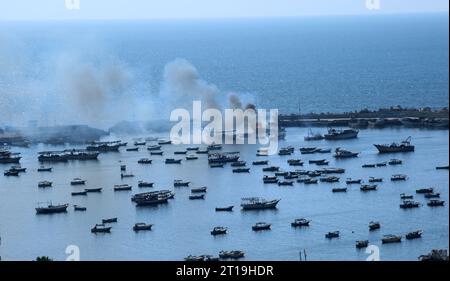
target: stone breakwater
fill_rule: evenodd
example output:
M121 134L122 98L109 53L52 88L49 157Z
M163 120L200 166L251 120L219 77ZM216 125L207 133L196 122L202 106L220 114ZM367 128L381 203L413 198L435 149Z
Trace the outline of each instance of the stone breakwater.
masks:
M344 127L365 128L369 127L374 128L380 128L398 126L435 129L449 129L449 113L447 107L436 111L429 108L414 109L404 108L398 106L385 109L371 110L366 109L352 112L336 113L319 113L297 114L281 114L279 117L279 127Z

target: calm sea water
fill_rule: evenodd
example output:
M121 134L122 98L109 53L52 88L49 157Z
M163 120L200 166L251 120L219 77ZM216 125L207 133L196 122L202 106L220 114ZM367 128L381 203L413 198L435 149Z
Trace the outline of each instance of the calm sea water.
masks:
M0 23L0 47L10 49L6 61L18 53L20 59L14 60L14 79L8 76L2 81L0 73L0 84L7 86L16 85L20 90L21 77L34 81L27 90L45 86L41 91L43 95L47 92L64 90L53 88L55 80L61 78L55 71L65 61L72 59L81 63L105 64L118 63L125 66L134 80L130 95L158 95L163 79L164 65L177 58L187 59L197 68L201 78L215 85L224 92L232 91L263 108L277 108L283 113L299 112L352 111L357 109L385 107L397 104L408 107L428 106L438 108L448 106L449 59L448 54L448 14L432 14L427 15L415 15L294 18L290 19L141 21L129 22L102 22ZM25 105L30 101L24 100Z
M434 248L448 248L449 234L449 176L447 170L435 170L435 166L448 164L449 131L407 129L361 130L358 140L303 142L307 129L287 129L287 137L279 146L295 145L296 151L293 156L269 156L270 164L280 166L286 170L293 170L285 161L290 158L312 159L325 158L330 159L330 166L346 168L339 184L322 183L307 186L296 182L291 188L262 184L263 173L260 166L251 166L251 174L233 174L230 166L214 169L208 168L206 156L200 154L200 159L176 165L164 165L162 156L152 156L153 165L137 165L138 158L150 156L147 151L101 154L98 161L55 164L53 173L37 173L37 151L64 148L39 145L24 149L15 149L23 154L22 165L29 169L19 177L0 177L0 253L3 260L30 260L40 255L47 255L59 260L66 259L65 249L69 245L79 245L82 260L179 260L190 254L217 254L221 250L241 249L245 251L247 260L299 260L299 251L305 249L309 260L365 260L368 255L365 251L355 249L355 240L368 239L371 244L379 246L381 260L413 260ZM402 140L411 135L416 152L394 156L403 160L403 165L366 169L361 164L387 161L395 155L378 155L372 144ZM156 207L136 208L130 200L131 194L156 189L175 189L175 198L167 204ZM330 154L312 155L300 155L298 148L309 145L334 148L342 147L362 153L357 159L335 160ZM347 193L331 193L332 187L345 185L345 177L366 179L370 176L384 177L385 181L379 185L379 191L362 193L357 185L350 186ZM277 210L244 212L239 209L240 198L259 195L268 199L281 198ZM71 206L66 214L44 215L37 216L35 212L36 202L47 202L76 204L88 207L86 212L75 212ZM173 179L190 180L193 186L208 186L206 200L188 200L189 187L172 188ZM434 186L446 203L444 207L429 208L423 196L415 195L415 189ZM424 231L423 238L397 244L381 245L381 237L385 234L403 235L418 228ZM95 235L89 232L92 225L110 217L118 217L118 223L113 225L111 234ZM255 156L257 147L248 145L241 146L224 146L223 151L240 151L242 159L250 163L259 158ZM399 208L399 193L411 193L424 205L417 209L403 210ZM70 192L86 188L102 187L104 192L83 197L71 197ZM312 219L310 228L292 229L289 223L300 216ZM135 222L146 222L154 224L153 231L136 233L130 229ZM260 221L272 222L272 230L256 233L251 230L252 224ZM213 226L226 225L230 232L224 236L212 237L209 232ZM135 174L135 178L121 180L119 164L126 164L129 171ZM132 192L113 192L113 184L127 183L133 185ZM406 182L389 182L389 176L402 172L410 176ZM69 183L73 177L81 177L87 180L86 187L72 187ZM368 232L368 222L378 220L383 224L380 231ZM137 180L155 181L155 188L138 189ZM216 213L214 207L236 205L232 213ZM327 240L324 236L327 231L341 231L340 239ZM37 183L42 180L52 180L55 186L46 189L38 188ZM165 157L173 156L173 151L182 149L176 146L165 146ZM306 163L304 169L315 169L318 167ZM2 170L9 166L1 165Z

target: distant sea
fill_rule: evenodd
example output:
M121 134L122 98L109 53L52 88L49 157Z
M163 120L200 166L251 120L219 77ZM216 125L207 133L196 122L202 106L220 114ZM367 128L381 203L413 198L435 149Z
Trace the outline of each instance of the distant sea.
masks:
M337 112L400 105L406 107L448 107L449 59L448 14L418 14L406 15L314 17L277 19L168 20L112 22L0 22L0 40L19 39L17 50L27 52L24 63L30 65L28 72L29 78L38 80L51 70L48 57L62 50L70 56L81 55L83 59L92 61L109 59L125 64L135 80L146 84L140 90L157 94L160 88L165 64L177 58L186 59L196 67L202 79L217 86L223 92L233 91L264 108L278 108L282 113L313 112ZM0 74L0 84L15 83L1 78ZM136 95L142 94L138 88Z

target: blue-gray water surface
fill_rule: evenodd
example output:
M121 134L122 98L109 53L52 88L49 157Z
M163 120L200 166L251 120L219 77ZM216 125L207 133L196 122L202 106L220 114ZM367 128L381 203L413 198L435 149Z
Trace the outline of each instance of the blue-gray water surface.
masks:
M379 246L381 260L413 260L435 248L448 248L449 234L449 177L448 170L436 170L435 166L448 165L448 130L388 129L369 129L361 131L358 138L353 140L304 142L303 137L307 132L307 128L292 128L287 130L287 137L279 146L293 145L296 149L293 156L269 156L269 162L286 170L293 170L285 160L292 158L302 158L306 163L304 169L315 169L319 167L307 163L307 159L328 158L331 166L345 168L346 172L337 184L321 183L312 186L296 183L291 187L263 184L261 166L251 166L250 174L233 174L230 166L209 169L205 155L194 161L185 161L180 165L165 165L163 158L173 156L173 151L182 149L173 145L164 147L165 156L150 156L147 150L101 154L98 161L74 162L53 164L53 173L38 173L37 151L63 148L40 145L24 149L13 149L23 153L22 166L29 170L19 177L0 177L0 253L3 260L31 260L41 255L47 255L58 260L66 259L65 249L69 245L78 245L81 260L180 260L190 254L217 254L221 250L239 249L245 251L245 260L299 260L299 251L306 250L308 260L365 260L369 254L355 248L355 240L368 239L371 244ZM176 197L165 206L136 208L129 198L133 193L160 189L173 189ZM336 160L329 154L301 155L298 148L310 145L331 148L342 147L362 153L357 159ZM345 186L345 177L366 179L370 176L384 177L384 181L375 192L361 192L358 185L349 186L348 193L331 193L332 186ZM276 210L244 212L239 207L241 197L260 196L268 199L282 198ZM393 155L379 155L372 144L399 141L411 135L416 152ZM74 212L72 205L65 214L35 215L36 203L50 201L54 203L67 203L87 206L87 212ZM447 203L444 207L428 207L423 196L415 194L415 189L433 186ZM190 188L172 188L173 179L190 180L193 186L208 186L205 200L189 200ZM415 240L403 239L402 243L382 245L380 240L383 234L403 235L418 228L423 230L423 237ZM260 158L255 155L257 147L253 145L224 146L223 151L240 151L242 159L249 163ZM91 226L108 217L118 217L118 223L114 224L110 234L96 235L90 232ZM423 204L419 209L404 210L399 208L400 193L412 194ZM361 164L386 161L394 157L404 160L403 165L362 169ZM86 188L103 187L103 193L72 197L71 192ZM311 227L293 229L289 224L299 216L311 219ZM152 231L136 233L131 229L135 222L145 222L155 224ZM272 230L255 233L250 227L258 221L272 222ZM212 237L209 232L217 225L227 226L230 232L223 236ZM124 163L136 177L121 180L119 166ZM113 192L113 184L127 183L133 186L132 192ZM408 174L409 178L404 182L390 182L390 176L398 173ZM71 178L80 177L88 181L85 187L70 186ZM368 232L368 222L377 219L382 225L379 231ZM155 181L155 188L137 188L137 180ZM234 212L215 212L215 206L235 205ZM342 232L339 239L327 240L324 233L335 230ZM37 182L50 179L55 185L50 188L37 188ZM153 161L152 165L139 165L136 160L149 156ZM9 165L0 165L1 170L6 169Z

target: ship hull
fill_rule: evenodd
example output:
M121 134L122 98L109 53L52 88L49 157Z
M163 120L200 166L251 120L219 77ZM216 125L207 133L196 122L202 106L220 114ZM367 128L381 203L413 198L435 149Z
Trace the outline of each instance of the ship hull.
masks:
M415 148L414 146L406 146L400 147L402 146L396 147L391 147L380 145L375 145L377 144L373 145L378 149L379 153L393 153L410 152L414 152Z

